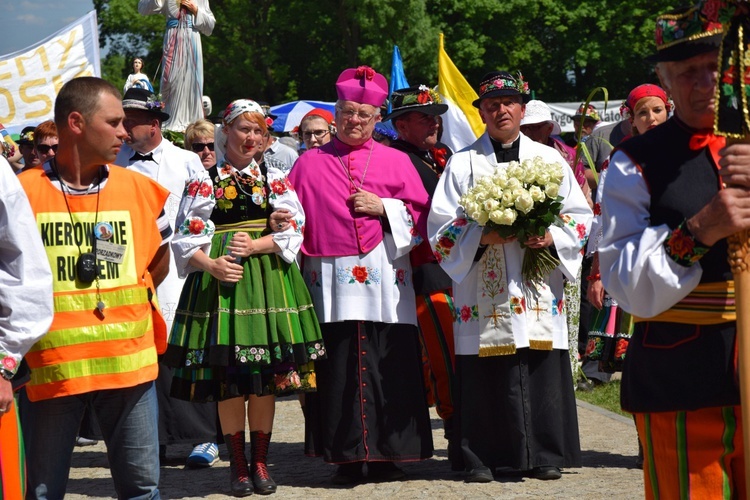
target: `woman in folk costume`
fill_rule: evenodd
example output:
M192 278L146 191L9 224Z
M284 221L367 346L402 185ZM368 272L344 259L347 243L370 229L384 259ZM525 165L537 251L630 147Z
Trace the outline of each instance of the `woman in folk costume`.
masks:
M165 112L170 115L170 119L163 124L162 129L183 132L190 123L204 117L202 100L203 88L203 70L201 34L210 36L214 28L215 19L207 0L139 0L138 10L141 15L161 14L166 17L166 29L163 42L162 71L160 90L161 95L166 104Z
M588 248L593 254L593 262L591 272L587 278L590 282L587 293L589 302L598 310L589 333L586 349L586 355L590 360L598 361L600 371L609 372L621 371L628 344L633 332L634 323L632 315L622 310L611 296L605 292L601 279L597 247L602 234L601 205L604 201L601 196L608 165L608 159L602 169L597 191L598 195L594 211L596 216L592 225L591 238ZM629 119L633 132L623 140L642 134L666 121L673 107L672 102L661 87L651 84L643 84L634 88L623 103L620 109L621 117Z
M452 156L434 194L428 224L431 243L442 266L453 279L455 314L454 328L458 385L458 415L468 482L491 482L495 467L508 467L524 471L539 479L556 479L561 477L559 468L580 466L580 450L575 399L569 360L563 276L573 280L578 272L592 214L572 171L555 149L535 142L520 133L520 124L529 96L528 86L519 75L515 77L505 71L486 74L479 88L479 97L474 103L488 129L474 144ZM530 236L524 243L529 249L549 248L561 263L540 281L527 280L522 274L522 262L526 251L515 237L504 239L469 219L459 204L460 198L482 177L508 167L509 162L535 158L560 166L562 173L559 195L563 197L559 224L552 224L543 236Z
M208 172L213 182L189 186L184 194L172 246L180 273L188 275L176 314L165 361L176 369L171 392L174 397L196 401L218 401L219 418L230 455L231 489L234 496L274 493L277 487L267 472L266 459L273 424L275 395L297 391L311 391L316 389L313 361L325 356L320 329L307 289L294 260L301 244L305 216L295 193L280 170L257 163L262 157L262 146L267 127L262 108L253 100L236 100L226 108L221 134L226 137L225 156ZM269 213L276 208L288 209L294 215L286 230L272 234L268 226ZM252 455L250 472L245 454L245 414L250 430Z

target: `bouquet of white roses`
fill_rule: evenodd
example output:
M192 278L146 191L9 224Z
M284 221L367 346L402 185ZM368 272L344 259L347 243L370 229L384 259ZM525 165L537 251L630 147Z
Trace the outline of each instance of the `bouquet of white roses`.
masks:
M526 240L533 236L543 236L550 225L563 225L559 216L562 206L559 190L563 179L563 165L546 162L539 156L521 162L513 161L504 169L499 167L493 175L489 175L479 179L459 201L468 217L485 228L485 232L494 231L504 238L515 236L523 248ZM534 249L527 247L522 265L522 277L535 282L540 282L559 265L560 261L553 256L548 248Z

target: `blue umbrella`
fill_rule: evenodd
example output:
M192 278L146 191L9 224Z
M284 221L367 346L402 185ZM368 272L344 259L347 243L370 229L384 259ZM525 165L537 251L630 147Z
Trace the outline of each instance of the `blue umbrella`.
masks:
M270 107L270 113L276 117L272 126L275 132L287 132L291 131L298 126L305 114L316 108L325 109L333 114L335 103L331 102L300 100L274 106Z

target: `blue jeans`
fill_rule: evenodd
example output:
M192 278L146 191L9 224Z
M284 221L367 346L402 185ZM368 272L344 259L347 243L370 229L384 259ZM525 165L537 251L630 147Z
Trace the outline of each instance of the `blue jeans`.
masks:
M76 437L86 405L90 402L98 419L107 448L107 453L111 472L118 498L139 499L160 499L158 487L159 475L158 438L158 406L155 388L153 381L130 388L96 391L79 395L62 397L29 403L24 420L27 424L24 434L27 449L28 489L28 498L59 500L64 498Z

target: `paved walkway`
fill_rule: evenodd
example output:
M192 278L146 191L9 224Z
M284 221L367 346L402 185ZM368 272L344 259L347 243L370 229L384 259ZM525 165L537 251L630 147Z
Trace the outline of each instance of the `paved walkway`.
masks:
M402 464L408 478L398 482L359 485L347 488L332 486L328 479L335 469L321 460L303 457L303 437L302 414L295 398L278 401L274 433L269 456L269 468L279 487L275 498L293 499L328 498L334 499L371 498L390 498L409 499L500 498L504 499L539 498L630 499L643 497L642 471L635 467L637 449L635 428L631 420L580 401L578 406L583 462L583 468L565 470L562 479L555 481L542 481L521 477L501 477L488 484L465 484L459 473L451 472L446 453L447 444L442 435L442 424L432 410L433 433L436 451L433 458L422 462ZM229 487L229 466L226 448L220 446L222 459L211 468L202 470L189 470L177 465L161 467L161 490L163 498L186 499L206 498L211 499L227 498ZM75 449L67 499L114 498L114 490L108 469L104 445ZM187 444L168 448L169 458L186 457L191 448Z

